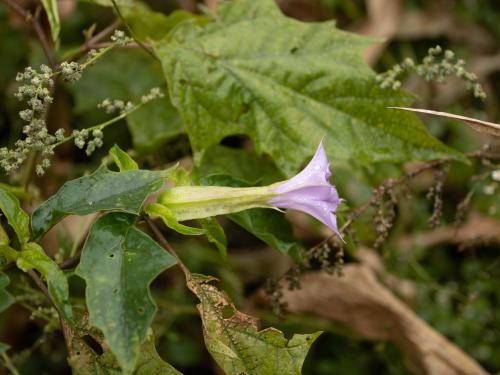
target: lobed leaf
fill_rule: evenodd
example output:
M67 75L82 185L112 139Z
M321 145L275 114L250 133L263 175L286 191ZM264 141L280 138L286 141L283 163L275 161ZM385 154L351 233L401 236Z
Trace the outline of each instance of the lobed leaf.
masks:
M464 160L461 154L447 147L429 134L416 116L408 113L394 113L387 106L403 106L411 101L410 97L398 91L380 88L376 82L374 73L361 58L361 52L372 40L336 29L333 22L304 23L283 16L273 0L235 0L221 4L216 18L203 28L192 22L185 22L172 31L167 38L154 43L156 54L161 59L172 102L182 116L198 161L204 150L230 135L245 134L251 136L257 152L269 154L282 172L289 176L296 172L311 155L323 136L329 153L335 161L353 159L363 162L422 160L449 157Z
M11 193L1 188L0 189L0 209L6 217L9 224L14 230L18 238L21 243L25 243L29 241L30 236L29 227L29 218L25 211L21 208L18 199Z
M310 347L321 332L310 334L295 334L290 340L286 339L281 331L273 328L258 331L256 319L237 310L226 294L210 284L213 278L197 274L187 274L188 287L196 294L200 301L198 308L202 319L205 343L208 350L219 365L227 374L234 375L244 374L251 375L272 375L276 374L289 375L299 375L305 358Z
M44 251L37 243L29 242L24 245L16 261L19 268L25 272L35 268L46 280L48 285L48 290L53 300L59 311L72 326L74 323L73 314L69 299L69 292L67 279L64 273L59 267Z
M109 153L118 167L121 172L131 170L135 170L139 169L138 164L124 151L116 144L110 149Z
M73 334L70 341L68 362L72 368L74 375L114 374L119 375L123 374L116 360L99 333L94 331L88 324L87 316L84 316L83 323L83 330L102 347L103 353L98 355L88 344L77 335ZM152 374L165 375L180 375L182 374L160 357L157 352L154 343L154 336L150 329L146 341L141 345L136 366L133 372L134 375L148 375Z
M92 174L65 183L59 191L34 210L32 217L32 227L34 239L38 239L51 227L67 215L85 215L95 212L106 210L112 210L138 214L144 201L149 194L159 189L163 184L165 178L170 171L129 170L122 172L113 172L104 167L100 167Z
M136 365L139 355L140 347L146 338L148 329L156 311L156 306L150 295L149 284L161 272L175 264L176 260L147 235L134 227L135 216L123 213L109 213L96 221L92 226L83 250L80 263L76 270L76 274L86 280L86 300L89 313L90 324L100 329L122 369L126 372L132 371Z

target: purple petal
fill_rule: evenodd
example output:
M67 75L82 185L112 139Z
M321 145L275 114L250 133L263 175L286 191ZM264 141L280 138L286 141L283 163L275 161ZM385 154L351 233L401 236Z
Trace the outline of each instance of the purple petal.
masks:
M267 202L275 207L299 210L312 216L326 225L333 231L340 235L337 226L335 213L337 208L341 201L335 188L329 182L329 178L331 174L327 157L322 141L321 141L313 158L303 170L295 176L288 180L280 184L271 191L278 194Z
M269 202L277 207L297 210L308 214L312 216L324 224L336 233L340 235L337 226L336 218L334 214L338 203L323 201L309 200L311 201L287 201L283 200L279 202L275 202L275 197Z
M299 173L297 175L286 181L274 190L274 192L281 193L288 191L294 190L301 187L308 186L322 186L329 185L328 179L331 175L328 159L323 145L323 141L322 139L312 159L304 169Z
M336 218L334 214L341 201L335 188L330 186L323 186L305 187L278 195L270 199L268 203L280 208L293 209L304 212L314 217L329 227L334 232L339 233L337 227Z

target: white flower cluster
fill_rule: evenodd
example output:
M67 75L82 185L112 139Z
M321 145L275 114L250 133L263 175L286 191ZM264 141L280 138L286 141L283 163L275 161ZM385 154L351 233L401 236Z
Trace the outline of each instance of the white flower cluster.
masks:
M20 117L26 124L21 128L25 138L16 141L13 149L8 149L4 147L0 149L0 166L8 173L17 169L26 159L31 151L41 151L41 159L36 168L37 174L43 174L45 169L50 166L50 156L53 152L49 146L65 136L60 131L53 135L48 133L45 120L45 116L48 105L54 100L50 94L50 88L54 85L52 68L41 64L39 72L29 66L21 73L16 76L16 80L21 83L15 95L20 101L25 101L28 107L18 113Z
M454 52L450 50L443 51L439 45L428 50L427 56L423 59L421 64L416 64L411 58L406 58L401 64L397 64L387 71L381 74L377 75L376 80L382 88L391 88L397 91L401 86L401 82L399 78L404 72L413 72L422 77L428 82L434 81L440 84L444 83L447 77L454 75L464 81L467 89L471 91L476 98L485 99L486 95L482 87L477 81L477 77L474 73L468 72L465 68L465 62L461 59L456 60Z

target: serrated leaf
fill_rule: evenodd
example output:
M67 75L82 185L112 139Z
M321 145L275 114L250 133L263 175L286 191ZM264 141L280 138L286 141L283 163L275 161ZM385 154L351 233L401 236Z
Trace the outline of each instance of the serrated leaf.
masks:
M208 240L216 246L219 252L224 259L228 258L227 257L227 239L224 230L215 217L210 217L206 218L197 220L206 232Z
M148 328L156 311L156 306L151 297L149 285L158 274L175 264L176 260L147 235L133 226L135 216L122 213L110 213L97 220L92 226L83 250L80 263L76 270L76 274L86 280L86 299L91 325L100 329L123 370L128 373L134 369L139 355L139 348L146 338Z
M33 235L35 239L39 238L52 226L67 215L86 215L90 213L106 210L112 210L138 214L144 201L149 194L159 189L170 171L131 170L122 172L114 172L104 167L100 167L92 174L65 183L59 191L34 210L32 217L32 225Z
M325 137L328 153L336 160L354 159L362 162L422 160L450 157L464 160L462 155L444 145L429 134L416 116L389 110L387 106L403 106L411 101L410 97L394 90L381 89L375 81L373 72L360 56L363 49L371 43L370 39L336 29L333 22L304 23L283 16L273 0L237 0L220 4L216 19L203 28L186 22L172 32L169 37L153 44L157 55L161 60L172 102L181 114L198 160L203 151L229 135L249 134L258 152L269 154L283 173L290 175L297 171L312 154L321 138Z
M226 294L210 283L213 278L197 274L187 274L188 287L196 294L200 301L198 309L202 319L205 344L210 353L222 369L229 375L245 374L250 375L272 375L276 374L287 375L299 375L305 358L310 347L315 340L321 333L303 334L295 334L290 340L286 339L281 331L271 328L258 331L256 318L242 313L236 309Z
M153 11L148 5L143 2L135 0L118 0L116 2L122 15L125 19L128 25L133 31L135 37L141 40L145 40L149 39L156 40L160 39L167 35L171 30L179 24L188 20L192 20L202 25L207 22L205 17L182 10L175 10L167 15L159 12ZM94 4L109 7L113 7L111 0L86 0Z
M5 290L5 287L10 283L10 279L9 278L5 273L1 272L0 273L0 312L4 311L11 305L15 302L15 300L13 296Z
M110 149L109 153L118 167L121 172L131 170L135 170L139 169L137 163L124 151L116 144Z
M0 209L6 217L9 224L14 230L20 242L23 243L28 242L30 237L29 226L29 218L25 211L21 208L18 199L12 194L0 188Z
M257 182L261 185L269 185L273 183L284 179L284 177L271 160L257 155L253 152L249 152L244 150L231 148L219 145L215 145L204 151L203 156L198 167L199 171L203 176L218 175L230 175L234 178L247 181L255 184Z
M55 304L60 312L70 324L74 324L72 309L69 300L69 292L67 279L64 273L59 267L51 258L47 256L43 249L36 243L31 242L24 245L17 259L17 266L25 272L35 268L46 280L48 285L48 290Z
M201 235L206 234L206 230L185 225L178 222L172 212L166 207L160 204L154 203L145 207L144 212L152 218L160 217L166 226L182 234L187 235Z
M59 13L58 11L57 0L43 0L41 1L47 15L51 30L52 39L55 45L57 46L59 42L60 24Z
M159 64L141 51L127 50L112 51L101 58L97 64L87 71L79 81L68 87L74 92L77 113L84 114L95 109L98 104L107 98L137 101L152 88L165 84ZM131 134L135 149L140 152L146 152L157 149L169 140L184 132L182 121L177 111L167 97L155 100L148 103L138 110L128 116L126 120Z
M136 4L133 6L121 7L124 18L125 18L134 32L135 36L142 40L158 40L164 37L175 27L179 24L188 20L192 20L199 24L203 24L207 22L204 17L182 10L178 10L174 11L168 15L150 10L145 4Z

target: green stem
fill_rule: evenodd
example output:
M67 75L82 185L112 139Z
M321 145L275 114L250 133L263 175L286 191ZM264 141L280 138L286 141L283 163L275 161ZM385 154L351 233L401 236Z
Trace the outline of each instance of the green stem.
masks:
M24 171L21 182L21 186L23 186L25 191L27 191L30 182L34 172L39 153L39 151L34 151L32 152L31 152L27 163L28 163L26 168Z
M108 126L119 121L119 120L123 119L140 108L146 103L141 102L135 105L129 109L123 112L119 115L109 120L91 127L84 129L90 132L94 130L102 130ZM73 134L60 141L55 143L50 146L52 150L62 144L75 138L77 134Z
M10 370L13 375L20 375L19 371L16 368L10 359L8 355L4 352L2 354L1 352L2 358L3 360L6 368Z

